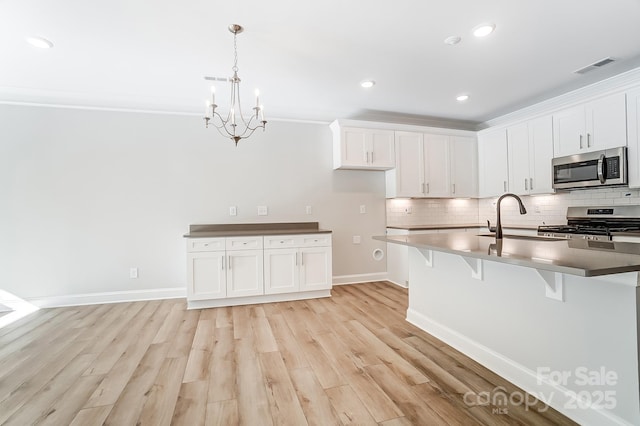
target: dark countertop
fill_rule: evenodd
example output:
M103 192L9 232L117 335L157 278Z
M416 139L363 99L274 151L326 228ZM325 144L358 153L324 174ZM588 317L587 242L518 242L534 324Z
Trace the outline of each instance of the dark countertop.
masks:
M187 238L208 238L234 236L253 236L276 235L310 234L333 233L329 230L319 229L319 222L297 222L295 223L249 223L227 224L212 224L190 225L189 233L183 235Z
M640 244L621 242L606 242L583 240L545 239L544 237L529 239L515 236L503 238L501 254L497 253L494 236L481 236L465 232L458 233L446 233L399 236L377 236L372 238L380 241L405 245L422 249L427 249L498 262L587 277L606 275L628 272L640 271Z

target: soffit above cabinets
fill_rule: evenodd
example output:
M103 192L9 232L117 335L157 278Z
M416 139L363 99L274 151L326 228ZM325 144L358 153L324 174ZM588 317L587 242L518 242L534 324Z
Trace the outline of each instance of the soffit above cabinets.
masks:
M0 54L4 61L0 71L0 102L21 102L201 114L209 88L203 76L230 77L233 62L232 37L226 26L237 22L246 28L238 39L239 67L245 104L249 106L254 88L259 87L268 118L330 121L341 118L411 121L419 125L422 119L435 117L467 124L484 122L514 110L640 66L640 2L632 0L609 2L593 0L553 0L419 2L328 1L294 4L282 0L229 2L180 2L160 0L152 5L141 0L117 0L100 3L71 1L4 0L0 17ZM483 38L475 38L471 30L485 21L495 24L495 32ZM28 37L42 37L54 43L51 49L36 49L24 40ZM573 72L610 56L616 61L582 75ZM375 85L367 90L359 85L364 80L375 80ZM219 99L225 99L225 82L218 83ZM458 44L444 43L449 36L461 37ZM459 94L471 95L464 103L455 100Z

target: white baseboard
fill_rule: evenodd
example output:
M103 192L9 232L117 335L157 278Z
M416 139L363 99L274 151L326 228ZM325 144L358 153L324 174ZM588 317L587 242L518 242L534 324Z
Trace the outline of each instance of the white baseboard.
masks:
M40 308L48 308L70 306L98 304L127 302L151 300L181 298L186 298L186 288L182 287L176 288L168 288L141 290L137 290L110 292L81 294L35 298L27 299L27 301Z
M533 371L493 350L411 309L407 309L407 321L439 339L486 367L568 417L582 425L632 425L609 410L598 408L582 408L568 409L567 406L575 406L574 400L570 391L562 386L542 378Z
M351 275L333 276L333 285L340 285L362 283L369 282L382 281L386 281L388 278L388 274L385 272L381 272L379 273L357 274Z

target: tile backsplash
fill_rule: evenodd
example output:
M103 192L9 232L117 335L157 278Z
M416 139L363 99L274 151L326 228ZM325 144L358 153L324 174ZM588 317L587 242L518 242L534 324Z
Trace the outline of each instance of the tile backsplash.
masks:
M527 210L527 215L520 215L518 209L516 200L510 198L504 199L502 203L502 220L504 224L537 226L544 224L566 224L566 211L568 206L598 206L624 204L640 204L640 190L625 188L603 188L560 192L556 194L536 196L525 196L521 197ZM398 225L457 224L470 223L485 223L487 219L494 223L496 219L496 205L497 197L482 199L386 199L387 225L391 226Z

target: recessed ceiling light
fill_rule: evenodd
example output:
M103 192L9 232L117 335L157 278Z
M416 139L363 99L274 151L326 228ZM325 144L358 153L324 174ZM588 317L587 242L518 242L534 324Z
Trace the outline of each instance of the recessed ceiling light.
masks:
M495 29L495 24L492 24L486 23L476 26L473 30L473 35L476 37L484 37L492 33Z
M360 83L361 87L366 88L370 88L374 86L375 85L375 81L371 80L365 80Z
M52 48L54 44L50 41L44 38L40 37L26 37L26 41L33 46L39 48L45 49Z
M456 99L457 101L462 102L467 101L469 99L469 95L467 94L462 94L456 97Z
M455 45L457 44L461 41L461 37L459 36L448 36L444 41L444 43L450 45Z

